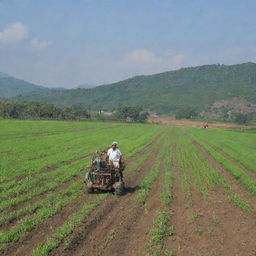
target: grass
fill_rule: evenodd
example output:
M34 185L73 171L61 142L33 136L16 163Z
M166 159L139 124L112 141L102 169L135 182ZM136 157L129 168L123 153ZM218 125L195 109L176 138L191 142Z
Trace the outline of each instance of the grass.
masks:
M233 162L226 158L221 154L211 147L211 146L200 139L197 139L198 143L214 158L216 159L216 161L220 163L225 169L229 171L232 176L250 192L254 195L256 195L256 181L253 179L244 171L236 165Z
M44 121L30 121L8 120L1 120L0 139L1 139L0 152L6 153L0 156L1 160L0 171L0 183L5 182L22 175L28 175L39 172L52 166L61 165L66 162L84 155L94 152L98 149L104 148L114 140L118 141L122 147L123 152L131 151L131 148L136 149L144 146L154 137L162 131L163 127L132 124L99 123Z
M200 216L196 215L191 215L188 217L189 223L191 223L195 222L198 218Z
M229 199L241 208L242 210L250 212L251 210L252 212L252 207L239 196L240 195L235 194L231 194L229 197Z
M172 251L164 245L164 240L165 238L174 234L174 227L170 223L172 214L169 208L172 201L172 194L173 176L171 167L172 153L172 149L169 143L167 143L164 148L161 167L164 174L164 183L162 188L162 192L160 194L160 201L162 205L159 207L164 208L157 211L157 213L151 229L149 233L149 239L145 246L146 252L145 250L144 256L169 256L174 255ZM168 142L172 138L171 134L168 134Z
M67 188L57 192L49 194L45 199L39 200L24 207L15 211L7 212L4 214L0 216L0 226L5 224L6 223L11 222L17 219L21 220L22 217L26 215L35 213L37 211L42 208L46 205L52 205L60 198L71 196L75 193L79 193L77 192L83 193L83 189L84 185L82 181L82 180L71 183Z
M14 243L22 238L37 226L43 224L46 220L55 215L61 210L70 202L78 198L83 192L83 180L82 175L89 163L91 159L78 160L72 163L66 164L66 156L69 152L71 156L67 159L77 159L82 154L87 153L91 150L100 149L109 144L114 139L119 141L121 145L123 144L122 150L126 158L130 158L134 156L144 149L163 129L158 127L152 127L141 125L135 125L111 124L110 130L110 124L94 123L66 123L60 122L12 121L4 120L5 132L0 131L0 136L5 143L0 146L1 152L10 152L7 154L1 154L0 177L1 181L0 188L1 193L0 198L0 210L2 213L0 216L0 225L5 225L12 221L16 221L9 229L0 232L0 248L3 251ZM140 160L128 167L127 172L137 171L139 167L152 152L152 147L143 156ZM81 176L80 180L54 192L56 188L65 183L72 181L77 176ZM42 168L47 168L56 163L61 165L49 172L41 173ZM85 216L88 209L92 210L95 202L86 206L81 214ZM65 226L60 231L60 236L69 230L70 226ZM47 196L42 199L36 200L37 196L47 193ZM110 131L118 135L112 138L109 134ZM22 177L19 182L11 179L16 177ZM55 159L55 162L50 161L51 157ZM160 145L158 141L153 147ZM60 150L65 144L65 150ZM15 146L17 142L21 142L16 147ZM59 160L56 154L61 157ZM35 172L37 175L30 175ZM74 223L73 218L70 223Z
M5 247L8 247L8 244L19 240L27 233L50 217L54 215L65 207L71 200L75 200L82 192L82 182L73 184L66 195L60 194L52 200L47 200L41 209L40 209L34 214L30 216L25 217L14 226L7 231L0 233L0 243L5 243Z
M150 242L155 243L161 243L166 235L166 234L171 235L173 235L173 226L171 226L168 230L167 224L169 221L171 217L171 213L168 211L159 211L156 219L153 224L153 227L150 232Z
M151 188L160 171L161 165L161 161L163 161L163 155L165 152L165 148L166 147L162 146L159 151L153 166L151 170L141 183L139 187L141 187L140 188L136 196L135 197L136 202L144 204Z
M92 202L83 206L81 210L76 213L72 214L64 224L57 228L57 230L52 236L48 237L47 242L35 249L32 254L34 256L46 256L63 241L65 237L72 233L75 228L85 221L86 217L106 198L107 194L102 194L104 195L97 196L99 197Z
M91 159L75 160L96 150L107 147L113 140L117 140L125 157L129 159L124 175L135 175L146 166L146 162L155 150L159 150L153 165L149 167L146 174L134 196L136 206L145 206L150 194L158 177L162 179L161 186L157 187L160 202L154 220L150 225L147 244L144 255L152 256L173 255L172 250L166 246L165 241L175 234L175 228L172 224L173 176L172 166L178 165L182 187L186 197L190 198L194 193L199 193L206 198L217 189L222 189L227 194L227 199L243 210L245 214L253 210L252 206L234 190L219 170L215 169L192 142L190 136L222 165L242 185L255 196L256 192L256 181L248 174L255 171L256 161L255 133L244 133L229 131L211 130L187 128L174 128L151 125L131 124L36 121L1 120L0 138L2 142L0 146L0 226L4 227L0 233L0 250L4 251L26 236L38 226L43 225L54 216L66 208L69 203L83 195L83 174ZM87 218L111 194L95 195L95 200L84 202L58 227L42 241L33 252L33 256L48 255L56 248L66 244L71 234L84 224ZM118 235L114 225L105 239L114 241ZM227 154L248 169L247 173L234 162L224 156ZM201 221L196 214L187 217L189 222ZM161 134L151 147L145 148ZM45 172L45 169L57 166L53 170ZM211 219L213 223L220 220ZM221 153L220 147L225 154Z
M199 130L195 129L190 131L193 135L195 137L199 140L205 141L210 145L212 145L219 149L234 159L250 171L256 173L256 147L255 143L256 139L256 133L246 133L237 131L225 130L209 130L202 132Z

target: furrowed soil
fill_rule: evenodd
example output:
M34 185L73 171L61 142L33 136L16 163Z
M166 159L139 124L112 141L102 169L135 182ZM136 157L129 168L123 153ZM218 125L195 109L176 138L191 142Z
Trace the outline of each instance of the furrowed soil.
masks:
M174 236L167 240L167 247L173 249L174 255L185 256L190 255L201 256L212 256L216 255L235 256L242 256L246 255L251 256L256 256L256 242L255 244L256 231L254 228L256 223L255 212L249 213L243 211L227 199L227 193L220 187L215 188L208 196L203 196L194 186L190 185L190 194L186 194L182 189L182 171L179 167L177 162L174 158L174 174L173 197L172 210L173 214L172 219L172 223L174 226Z
M135 255L142 255L145 250L145 246L149 239L148 234L152 227L154 219L157 217L157 211L161 210L162 206L161 202L159 199L162 191L163 173L161 169L160 172L150 192L144 205L135 202L133 197L131 197L128 204L123 209L122 218L115 230L115 235L114 240L110 241L106 239L103 247L100 253L94 255L106 256L109 255L117 256L122 255L126 256ZM85 252L83 256L87 255Z
M235 165L239 168L241 169L248 174L251 178L256 179L256 173L248 169L244 166L238 161L229 155L219 148L213 145L210 145L211 147L220 153L223 157L228 159L229 160Z
M132 232L132 230L127 230L129 227L137 221L136 217L140 218L144 211L144 207L136 205L134 198L137 191L142 180L151 168L157 156L159 150L159 146L154 149L149 157L140 168L140 169L131 175L125 177L125 181L127 189L127 193L123 196L119 197L109 197L101 207L87 219L85 227L81 226L77 231L67 239L71 242L69 248L65 250L65 249L61 247L56 250L52 255L72 255L76 256L85 255L127 255L122 252L124 243L123 239L124 231L128 237ZM120 243L118 243L117 239L120 239Z
M256 198L226 169L211 156L200 144L181 128L167 127L139 152L135 154L126 161L127 168L124 173L124 178L126 189L125 195L116 196L109 192L101 203L77 226L61 240L60 244L48 254L42 256L164 256L170 256L171 250L175 256L256 256ZM83 190L79 195L71 200L53 216L47 218L21 237L19 241L9 243L7 249L0 255L7 256L31 256L35 249L46 243L47 239L54 235L59 227L66 223L70 216L80 211L84 205L93 201L97 198L97 194L86 194ZM198 154L225 179L231 189L226 189L219 185L214 188L209 189L208 194L202 194L196 179L193 167L201 164L180 155L183 151L181 147L186 146L178 143L184 141L176 138L179 128L181 136L188 136ZM149 254L146 254L152 233L150 233L158 216L158 211L170 211L171 215L167 226L173 226L174 234L165 234L161 244L163 251L167 249L169 254L159 254L156 247L152 246ZM48 197L53 194L68 188L72 183L83 179L84 173L80 174L52 189L34 197L29 200L2 212L7 215ZM141 189L140 184L153 168L159 163L159 172L143 204L136 201L136 196ZM166 157L171 157L170 171L172 172L172 202L167 206L161 200L161 196L164 191ZM36 215L40 208L31 213L26 213L1 226L0 239L0 250L1 248L1 234L16 226L22 218ZM54 172L63 165L68 165L80 160L85 159L91 155L84 155L64 163L50 167L37 173L32 174L34 178L42 173ZM245 211L229 199L230 194L237 194L251 207L251 211ZM247 169L234 159L218 148L214 148L225 158L232 162L236 166L244 170L252 179L256 177L254 173ZM180 166L191 166L191 170L185 170ZM172 148L167 153L167 145ZM203 163L204 168L207 168L207 164ZM20 176L17 180L25 178Z
M207 159L211 166L220 171L222 175L229 184L234 192L239 195L247 202L248 202L253 209L255 211L253 211L256 215L256 196L251 194L245 187L241 184L219 163L210 155L198 144L195 142L193 142L193 143L203 156ZM255 218L256 220L256 216L255 214Z
M89 154L75 158L65 162L62 162L62 164L52 166L37 172L31 174L31 178L33 178L49 172L54 171L58 169L63 166L72 164L73 163L77 161L85 159L92 156L94 154L92 153ZM26 179L27 177L27 175L24 175L20 176L13 179L17 182L19 182Z
M105 216L111 216L109 212L113 212L113 221L119 217L121 211L117 210L122 206L128 207L127 203L134 192L138 189L138 185L142 179L147 173L154 161L160 145L156 146L156 141L162 138L163 134L155 138L152 142L133 157L127 160L128 165L133 162L138 160L143 154L150 153L148 158L139 170L135 170L131 173L128 172L125 178L127 189L127 194L121 197L114 196L110 193L106 200L95 210L86 222L86 227L79 227L70 237L71 250L64 250L63 246L61 246L51 253L54 255L69 255L75 251L83 250L84 241L82 240L81 231L83 234L87 226L93 229L93 235L97 230L98 222L103 221L109 221L110 218ZM2 255L26 256L31 255L32 251L44 241L48 237L55 232L56 228L64 224L70 215L78 211L85 203L93 201L96 195L91 194L83 194L75 200L72 200L61 210L56 214L45 221L36 227L17 242L13 243ZM11 228L18 221L16 220L4 226L4 230ZM71 181L73 182L79 179L84 179L80 174ZM63 189L72 182L68 182L59 186ZM48 193L36 198L39 200L45 198ZM106 230L106 232L110 230Z

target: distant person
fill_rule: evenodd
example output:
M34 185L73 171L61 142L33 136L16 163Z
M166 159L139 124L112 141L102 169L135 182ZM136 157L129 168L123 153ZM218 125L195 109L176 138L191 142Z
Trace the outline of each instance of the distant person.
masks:
M208 123L205 123L203 126L204 128L208 128L209 127Z
M110 149L108 149L107 154L109 158L109 165L111 166L115 166L113 167L118 168L120 167L120 163L122 159L122 154L120 150L118 149L117 144L118 146L117 142L113 142Z

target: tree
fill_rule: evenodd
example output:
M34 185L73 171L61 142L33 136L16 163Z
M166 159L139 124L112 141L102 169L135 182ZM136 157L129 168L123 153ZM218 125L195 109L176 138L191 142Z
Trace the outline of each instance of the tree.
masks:
M120 107L117 112L116 115L118 119L123 120L127 120L129 118L133 121L137 121L139 118L141 110L141 108L129 106L123 106L125 107Z
M198 115L197 110L196 112L195 108L189 106L185 106L181 108L179 108L176 112L176 119L180 119L184 118L189 119L194 117Z
M141 112L137 120L139 122L145 122L147 119L149 115L149 114L146 110L145 112Z
M236 123L241 124L245 124L249 123L252 119L252 116L248 114L244 114L239 112L235 113L233 115L233 121Z
M0 102L0 117L7 118L33 119L53 119L76 120L80 120L80 118L86 119L90 118L90 114L86 110L69 108L64 109L57 107L52 104L35 102L31 103L21 104L9 102L5 103L6 102Z

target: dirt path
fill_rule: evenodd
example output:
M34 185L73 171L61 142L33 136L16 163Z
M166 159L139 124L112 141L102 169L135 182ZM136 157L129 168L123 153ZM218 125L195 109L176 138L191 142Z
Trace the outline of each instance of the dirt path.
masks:
M255 244L256 230L253 228L256 223L255 215L244 212L228 200L227 194L222 188L218 187L212 191L208 196L204 196L198 191L194 189L194 186L190 186L191 190L190 196L184 194L182 190L182 171L179 167L177 161L174 157L173 165L174 175L173 195L172 212L173 210L172 222L174 226L175 235L167 240L167 247L173 250L175 255L180 256L212 256L216 255L235 256L255 256L256 252L256 242Z
M122 225L126 220L127 214L132 213L140 214L140 210L134 209L134 200L135 192L143 178L150 170L156 158L159 147L156 147L140 169L131 175L125 177L126 186L128 187L128 193L122 197L109 197L103 205L98 209L96 213L89 217L84 227L80 227L69 239L71 242L70 248L64 252L62 247L58 248L52 255L71 255L80 256L85 254L88 255L106 255L104 253L109 242L113 242L112 239L115 241L114 237L116 233L115 229ZM115 243L112 245L116 246L118 244Z

